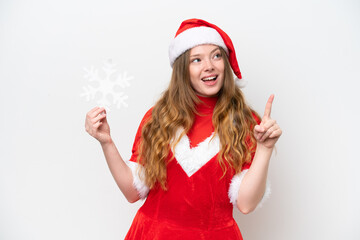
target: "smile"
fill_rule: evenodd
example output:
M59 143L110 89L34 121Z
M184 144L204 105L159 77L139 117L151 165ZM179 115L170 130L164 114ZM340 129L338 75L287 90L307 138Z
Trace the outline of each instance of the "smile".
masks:
M217 75L215 76L207 77L200 79L205 82L210 81L215 81L216 80L218 76Z
M210 86L215 86L217 82L218 75L214 75L210 76L207 76L201 79L205 85Z

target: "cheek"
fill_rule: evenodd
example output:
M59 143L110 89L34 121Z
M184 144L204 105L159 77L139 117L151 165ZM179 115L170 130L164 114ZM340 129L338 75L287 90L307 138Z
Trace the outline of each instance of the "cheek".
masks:
M222 59L219 63L218 67L219 71L221 71L224 75L225 65L224 60Z
M223 79L225 75L225 67L224 63L222 63L219 68L219 71L222 73Z
M198 71L198 67L194 65L191 64L189 67L189 71L191 75L195 75Z
M196 81L199 77L200 76L200 72L197 68L193 67L190 67L189 70L190 79L192 84L196 82Z

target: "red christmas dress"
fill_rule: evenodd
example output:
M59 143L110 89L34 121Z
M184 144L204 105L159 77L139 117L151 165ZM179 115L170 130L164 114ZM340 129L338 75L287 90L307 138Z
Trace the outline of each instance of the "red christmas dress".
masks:
M220 149L220 141L216 135L212 140L214 129L212 122L212 116L217 98L211 98L199 97L204 103L198 104L197 109L201 116L197 115L192 128L188 134L184 136L170 154L174 154L175 158L167 163L167 182L168 190L165 191L158 187L149 190L137 176L135 168L138 148L143 124L151 115L151 108L145 115L140 125L134 141L132 156L129 163L133 170L134 178L134 185L137 189L141 198L146 198L145 202L138 211L126 236L125 240L167 240L171 239L192 240L212 240L219 239L226 240L243 239L240 231L233 217L233 204L235 204L240 183L250 164L244 165L241 173L234 175L234 171L228 170L224 176L217 159L217 155Z

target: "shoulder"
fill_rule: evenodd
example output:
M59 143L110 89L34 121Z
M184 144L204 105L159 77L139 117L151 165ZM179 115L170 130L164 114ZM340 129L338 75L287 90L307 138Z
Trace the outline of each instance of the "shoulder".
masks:
M154 106L152 107L148 110L147 110L142 119L140 125L142 125L150 119L152 115L152 113Z
M137 148L141 138L142 132L142 130L146 122L151 118L153 107L151 107L145 114L142 119L138 127L135 138L133 146L133 154Z
M146 112L140 122L139 127L138 125L138 130L137 135L139 135L140 137L143 128L146 123L151 119L154 106L152 107L148 110Z
M154 106L152 107L148 110L147 111L144 116L143 119L143 121L146 120L150 119L151 117Z

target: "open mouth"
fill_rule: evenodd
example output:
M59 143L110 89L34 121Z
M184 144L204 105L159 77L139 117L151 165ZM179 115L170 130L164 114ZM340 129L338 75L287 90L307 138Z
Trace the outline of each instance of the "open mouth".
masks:
M216 75L217 76L213 76L200 79L205 82L209 82L214 81L216 80L218 76Z

